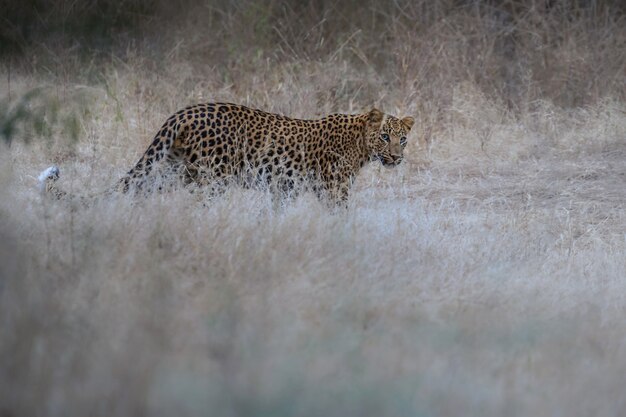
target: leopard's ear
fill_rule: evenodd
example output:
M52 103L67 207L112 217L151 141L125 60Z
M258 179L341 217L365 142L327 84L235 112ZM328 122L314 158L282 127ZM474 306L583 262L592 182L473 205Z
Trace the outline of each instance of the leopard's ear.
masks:
M368 114L368 119L371 124L377 124L381 123L384 115L381 111L375 108L373 108Z
M408 130L410 130L414 124L414 118L410 117L406 117L400 120L405 125Z

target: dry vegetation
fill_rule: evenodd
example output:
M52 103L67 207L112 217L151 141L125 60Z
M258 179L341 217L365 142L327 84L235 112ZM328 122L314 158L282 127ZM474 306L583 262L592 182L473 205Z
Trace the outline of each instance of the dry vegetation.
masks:
M10 4L0 35L0 137L5 138L0 155L0 415L5 416L197 416L613 416L626 414L626 211L626 23L621 10L603 1L508 2L504 1L370 1L290 3L283 1L96 1ZM330 213L309 194L277 213L265 193L235 189L209 203L182 189L137 200L122 195L78 210L40 200L34 176L53 162L62 166L61 186L78 194L102 189L130 168L167 115L188 103L225 100L310 119L331 112L360 112L376 105L391 113L415 115L418 121L408 147L408 161L394 171L371 165L360 175L348 212Z

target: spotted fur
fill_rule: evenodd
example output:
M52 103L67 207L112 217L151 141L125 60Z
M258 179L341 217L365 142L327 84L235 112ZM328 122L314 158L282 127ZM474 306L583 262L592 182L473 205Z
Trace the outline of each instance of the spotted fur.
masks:
M157 172L176 172L185 183L209 186L218 192L234 181L242 186L266 187L276 196L294 195L303 186L310 186L319 197L335 205L345 205L349 190L360 169L369 161L378 160L385 166L395 166L402 161L406 138L414 122L412 117L398 118L374 109L367 113L355 115L335 114L316 120L299 120L230 103L211 103L191 106L179 111L166 120L141 158L113 189L119 191L150 189ZM66 195L53 185L59 177L59 169L52 167L42 173L41 188L48 194L61 198Z

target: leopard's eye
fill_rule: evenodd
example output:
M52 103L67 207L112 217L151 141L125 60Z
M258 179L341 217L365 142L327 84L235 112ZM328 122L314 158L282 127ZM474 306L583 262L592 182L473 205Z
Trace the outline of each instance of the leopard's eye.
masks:
M381 139L386 142L389 142L390 138L388 134L384 133L381 135Z
M403 146L405 146L407 142L407 139L404 135L402 138L401 136L400 143Z

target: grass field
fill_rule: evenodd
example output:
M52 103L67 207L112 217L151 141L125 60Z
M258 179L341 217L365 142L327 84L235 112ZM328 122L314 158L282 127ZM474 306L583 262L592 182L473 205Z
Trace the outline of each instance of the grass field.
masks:
M560 1L515 9L508 2L314 3L308 8L284 2L186 2L167 24L168 2L130 1L129 23L113 34L81 36L55 31L58 18L69 32L72 13L84 20L85 9L60 7L42 15L51 32L18 39L0 62L0 126L4 140L0 154L0 416L197 416L616 416L626 414L626 161L626 30L623 13L609 3ZM36 186L36 174L53 163L61 167L60 187L79 195L104 189L131 168L164 120L181 106L204 101L231 101L295 117L316 118L332 112L359 113L376 106L392 114L417 118L402 165L392 171L372 162L359 176L347 211L331 213L308 193L278 212L266 193L236 188L209 202L183 189L141 198L118 195L75 210L62 203L42 200ZM138 18L143 7L155 3L155 14Z

